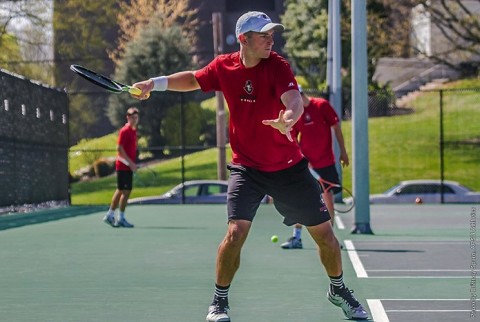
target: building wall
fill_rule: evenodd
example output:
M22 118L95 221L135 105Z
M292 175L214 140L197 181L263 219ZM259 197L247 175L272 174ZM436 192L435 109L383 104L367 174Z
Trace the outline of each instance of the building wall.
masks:
M419 49L426 54L427 57L436 56L455 63L476 60L474 61L480 60L480 56L464 51L456 49L456 43L452 43L443 33L441 29L434 23L432 18L429 14L424 12L421 4L412 9L412 21L413 33L412 42L413 46ZM465 0L461 2L472 14L474 16L480 17L480 1L476 0ZM461 40L455 34L447 29L445 29L448 36L461 43ZM457 10L454 5L450 7L461 15L464 11L459 8ZM440 3L436 3L436 9L443 11Z

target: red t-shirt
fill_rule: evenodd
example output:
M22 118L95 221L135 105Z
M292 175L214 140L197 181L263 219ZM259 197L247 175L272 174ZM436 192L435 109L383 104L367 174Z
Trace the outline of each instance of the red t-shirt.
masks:
M137 139L137 134L136 129L132 128L127 122L120 130L118 136L117 145L121 145L131 160L136 161ZM116 166L116 170L131 170L130 167L121 162L117 157Z
M332 165L335 161L332 144L332 132L331 127L339 122L338 116L333 108L328 101L322 98L310 98L310 104L306 107L302 116L299 121L295 124L295 129L300 132L300 138L299 143L303 154L309 161L313 168L321 168Z
M239 52L217 56L211 63L196 72L195 76L203 91L222 91L226 100L230 112L229 129L229 135L232 152L232 163L240 164L260 170L270 172L285 169L294 165L302 159L302 155L296 142L290 142L285 135L268 125L262 125L263 120L274 119L278 118L279 111L285 108L280 99L281 95L290 89L297 89L297 84L288 62L273 51L268 59L262 59L259 64L251 68L246 68L241 61Z

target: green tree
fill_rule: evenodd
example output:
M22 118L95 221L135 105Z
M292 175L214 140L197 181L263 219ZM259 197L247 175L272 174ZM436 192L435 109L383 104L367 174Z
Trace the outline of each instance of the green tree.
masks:
M188 70L193 68L192 61L189 51L190 47L188 42L181 34L178 26L173 26L169 28L160 27L161 14L157 14L155 18L139 34L137 38L127 44L123 58L117 66L114 78L127 83L131 83L157 75L166 75L182 70ZM139 128L139 133L146 137L149 146L163 146L169 144L166 139L165 131L162 127L162 123L170 108L180 104L181 94L185 103L192 100L194 93L188 93L180 94L171 92L153 93L148 100L140 102L127 95L116 95L110 97L108 108L108 115L112 123L119 128L125 121L125 111L131 106L137 106L141 108L141 118Z
M370 18L370 11L374 12L376 11L378 16L382 18L379 25L372 26L372 37L368 40L376 40L371 38L374 38L377 34L376 42L383 46L383 50L387 51L384 55L391 57L398 57L407 58L411 56L413 52L410 42L411 32L412 34L411 15L411 11L418 1L419 0L404 0L400 1L396 0L382 0L382 5L368 8ZM369 26L376 21L369 21L368 22ZM379 33L373 32L375 29Z
M12 71L16 71L11 67L9 62L17 60L18 61L22 59L21 54L21 50L16 37L7 33L5 33L0 36L0 66L5 69Z
M373 75L378 59L382 57L407 57L409 45L409 19L404 18L408 13L407 7L412 0L404 0L401 6L398 1L388 0L367 0L367 49L369 82ZM351 7L352 0L346 0L342 13L342 37L344 40L343 44L348 43L348 57L345 66L350 66L351 60ZM401 13L401 18L397 17ZM348 69L350 74L350 67Z
M43 61L41 65L37 63L48 58L48 50L50 43L50 34L49 25L51 21L49 14L51 7L49 4L50 0L11 0L9 1L0 1L0 67L24 76L31 79L39 80L52 86L51 65Z
M309 87L318 88L320 84L324 83L326 78L328 23L328 0L287 0L285 13L282 17L282 22L286 27L285 37L286 41L285 49L297 73L305 78ZM399 3L393 0L367 0L367 23L368 67L369 75L372 76L378 58L386 56L396 56L407 57L409 53L409 32L407 16L413 0L406 0ZM341 28L342 66L348 75L350 74L351 53L351 0L346 0L341 3Z
M127 45L131 40L136 39L138 35L150 22L154 15L161 15L162 19L159 23L159 28L167 28L177 24L181 29L181 33L192 44L194 43L199 22L196 16L198 10L192 8L188 0L131 0L120 3L120 11L117 19L119 26L118 46L113 51L109 51L111 57L116 63L123 57Z
M119 8L117 1L105 0L55 0L53 23L54 33L55 77L56 86L68 88L70 95L70 137L72 145L82 138L91 137L98 133L97 128L102 123L102 119L107 122L106 117L103 112L108 102L108 97L107 93L92 85L69 71L69 64L80 64L105 75L109 75L113 69L113 63L108 57L107 51L115 47L114 37L118 29L116 18ZM90 92L87 96L86 92Z
M284 49L297 73L305 78L309 87L317 88L326 78L327 44L328 29L327 0L289 0L286 4L285 14L281 18L282 23L286 28L284 35L286 42Z
M165 116L162 121L161 126L161 131L165 139L166 144L170 146L180 146L182 143L182 129L184 134L184 144L187 146L205 146L214 144L215 136L215 128L212 129L209 125L210 121L215 119L215 112L213 111L202 109L200 105L196 102L190 102L183 105L183 118L180 104L174 106L168 109Z
M115 43L111 40L118 29L116 19L116 15L119 10L118 4L114 1L108 0L56 0L55 5L54 15L55 51L56 59L69 62L88 62L88 66L95 70L102 72L113 63L108 59L107 50L115 48ZM56 76L59 81L66 79L62 74L62 70L58 68Z

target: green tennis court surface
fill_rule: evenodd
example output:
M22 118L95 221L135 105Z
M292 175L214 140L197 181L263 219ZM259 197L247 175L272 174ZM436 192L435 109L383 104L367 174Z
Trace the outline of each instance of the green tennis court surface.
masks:
M18 217L25 224L15 228L13 217L0 217L0 321L204 321L213 292L216 249L226 230L225 206L130 206L126 217L136 225L134 229L112 228L102 222L105 208L76 208ZM371 206L371 225L375 235L353 235L349 233L353 219L352 213L340 216L345 229L337 225L336 234L344 246L343 257L346 283L377 321L476 321L480 312L471 310L479 301L473 297L478 269L472 269L472 253L477 247L476 227L472 229L472 213L476 206L413 206ZM282 219L271 205L262 205L242 253L242 263L230 291L231 319L235 322L269 321L284 322L341 321L345 319L340 309L330 304L326 298L328 279L321 266L312 240L307 234L303 236L304 250L282 250L278 245L291 235L291 228L282 225ZM274 233L280 237L280 243L274 244L269 240ZM471 245L472 230L475 239ZM59 220L65 214L68 218Z

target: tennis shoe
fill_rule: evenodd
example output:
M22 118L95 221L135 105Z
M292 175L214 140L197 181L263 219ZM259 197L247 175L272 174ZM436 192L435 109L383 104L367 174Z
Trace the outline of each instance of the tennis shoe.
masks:
M231 321L229 316L227 312L229 308L228 303L228 299L217 299L209 306L206 321L211 322L229 322Z
M116 222L116 225L117 227L132 228L134 227L134 225L130 223L124 218Z
M349 290L348 288L344 287L339 290L335 292L331 284L327 296L327 297L330 302L336 306L340 307L343 311L344 315L349 319L358 320L363 320L368 319L368 314L361 304L356 299L353 295L353 291Z
M301 249L303 248L302 241L300 238L296 238L292 236L285 243L281 244L281 248L286 249Z
M113 227L117 227L117 225L116 225L114 216L106 215L105 216L103 219L104 222L109 225Z

